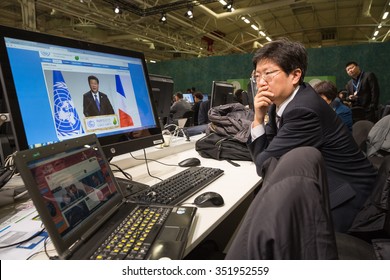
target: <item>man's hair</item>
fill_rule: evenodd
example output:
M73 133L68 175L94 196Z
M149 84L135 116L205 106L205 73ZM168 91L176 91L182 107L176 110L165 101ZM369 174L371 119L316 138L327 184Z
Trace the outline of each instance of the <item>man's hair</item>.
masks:
M183 94L180 92L178 92L174 95L176 96L180 99L183 99Z
M279 40L273 41L266 44L256 52L254 56L252 61L254 65L254 68L256 68L256 64L260 62L260 61L269 60L278 65L285 73L290 74L294 70L298 68L302 70L302 75L298 84L302 84L306 73L307 67L307 52L305 48L301 43L297 42L293 42L285 38Z
M345 67L349 67L347 66L353 65L358 66L358 63L354 61L350 61L346 63Z
M99 80L96 76L92 75L91 75L89 76L88 77L88 82L89 84L91 80L96 80L99 85Z
M328 81L321 81L313 86L314 90L320 95L324 95L328 100L333 101L337 96L337 89L335 85L332 82Z
M194 95L195 97L201 100L203 100L203 94L200 92L196 92Z

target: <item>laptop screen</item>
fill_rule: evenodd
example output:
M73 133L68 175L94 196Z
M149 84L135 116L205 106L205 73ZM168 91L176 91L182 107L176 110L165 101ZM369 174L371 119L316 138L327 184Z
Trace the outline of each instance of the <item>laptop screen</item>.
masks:
M122 195L118 192L114 178L95 135L90 135L81 138L57 143L51 146L46 146L31 150L27 150L16 156L15 160L31 196L38 211L55 245L66 248L94 226L116 205L121 201ZM56 250L61 251L60 247Z

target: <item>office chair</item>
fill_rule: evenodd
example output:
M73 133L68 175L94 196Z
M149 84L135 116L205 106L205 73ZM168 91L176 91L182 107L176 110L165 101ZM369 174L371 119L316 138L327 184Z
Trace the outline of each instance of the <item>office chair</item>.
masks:
M339 258L344 259L364 260L369 259L390 259L390 155L382 163L379 169L374 189L372 193L361 210L357 215L352 225L347 234L336 233L336 240Z
M361 150L365 153L366 151L366 141L369 133L374 124L373 122L366 120L360 120L358 121L352 125L352 135L356 143Z
M194 111L190 110L192 111L188 111L184 113L182 118L186 118L187 120L184 126L185 127L190 127L194 125Z
M335 237L330 213L328 187L324 163L321 153L313 147L301 147L292 150L281 157L278 161L272 157L264 165L266 169L262 187L253 200L227 253L226 259L273 259L302 259L306 260L313 259L338 259Z
M363 107L357 106L351 108L352 116L353 123L354 123L360 120L365 120L365 111Z
M390 105L386 105L383 110L382 115L379 117L382 118L390 114Z

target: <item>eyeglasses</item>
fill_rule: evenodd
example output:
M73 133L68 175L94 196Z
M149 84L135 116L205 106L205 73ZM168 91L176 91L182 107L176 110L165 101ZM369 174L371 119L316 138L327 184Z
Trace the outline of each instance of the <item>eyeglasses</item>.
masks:
M259 82L261 78L266 82L268 83L272 81L274 77L278 75L281 71L282 70L274 70L272 71L268 71L262 74L258 74L254 73L252 75L252 79L257 82Z

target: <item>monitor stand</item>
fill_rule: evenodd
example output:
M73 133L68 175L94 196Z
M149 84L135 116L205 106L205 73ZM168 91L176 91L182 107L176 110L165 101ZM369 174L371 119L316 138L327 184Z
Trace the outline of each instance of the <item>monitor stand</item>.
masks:
M116 180L125 197L127 197L131 195L149 188L151 187L149 185L123 178L115 177Z

